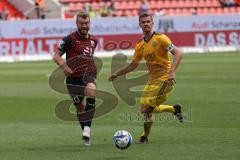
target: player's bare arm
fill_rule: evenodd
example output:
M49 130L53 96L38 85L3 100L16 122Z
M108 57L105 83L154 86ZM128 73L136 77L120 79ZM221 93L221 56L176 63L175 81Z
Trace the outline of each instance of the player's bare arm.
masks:
M72 74L73 72L71 69L65 62L62 58L61 56L64 54L60 51L58 51L54 54L53 58L54 62L61 67L61 68L66 76L68 76Z
M171 86L175 83L175 73L180 63L182 58L182 54L179 49L175 46L173 49L173 51L171 52L173 55L174 56L171 68L169 72L168 81L168 85L172 85Z
M132 62L131 63L122 68L114 73L109 77L108 78L109 81L112 81L119 76L124 75L122 74L126 74L132 71L136 68L137 68L138 64L139 63Z

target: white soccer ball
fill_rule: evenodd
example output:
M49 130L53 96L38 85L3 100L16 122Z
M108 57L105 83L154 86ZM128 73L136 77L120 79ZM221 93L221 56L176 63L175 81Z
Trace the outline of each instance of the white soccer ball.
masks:
M118 149L126 149L130 146L132 142L132 138L131 134L127 131L123 130L119 130L121 131L117 131L114 135L113 140L113 142Z

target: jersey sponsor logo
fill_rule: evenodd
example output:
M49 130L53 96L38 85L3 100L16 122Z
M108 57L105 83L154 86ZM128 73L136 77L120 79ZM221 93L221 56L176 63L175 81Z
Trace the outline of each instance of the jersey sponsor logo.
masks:
M157 42L155 40L153 43L152 41L152 46L155 47L157 46Z
M92 39L90 42L92 47L95 47L95 43Z

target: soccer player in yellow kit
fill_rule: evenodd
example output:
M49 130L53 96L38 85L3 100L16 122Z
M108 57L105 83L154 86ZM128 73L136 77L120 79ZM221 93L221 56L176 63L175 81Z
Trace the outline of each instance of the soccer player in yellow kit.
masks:
M134 55L132 62L117 71L107 79L111 81L121 75L126 74L134 70L138 65L142 58L144 58L146 62L149 72L149 78L147 84L144 88L140 101L141 105L141 111L144 115L144 131L140 138L139 143L147 143L152 124L152 113L171 112L177 117L180 122L183 122L183 118L181 110L181 105L177 104L173 105L163 105L163 103L167 98L168 94L172 89L175 82L175 72L177 68L180 63L182 56L181 52L173 45L171 41L166 35L157 33L153 31L153 19L151 15L147 13L142 13L139 17L139 25L143 32L144 38L141 39L136 43ZM172 53L174 57L172 64L171 65L170 57L169 53Z

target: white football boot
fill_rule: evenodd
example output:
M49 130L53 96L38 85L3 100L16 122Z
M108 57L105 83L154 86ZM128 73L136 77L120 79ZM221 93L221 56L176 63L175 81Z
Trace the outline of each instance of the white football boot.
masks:
M87 146L91 146L90 139L90 127L86 126L85 125L82 136L83 142L84 145Z

